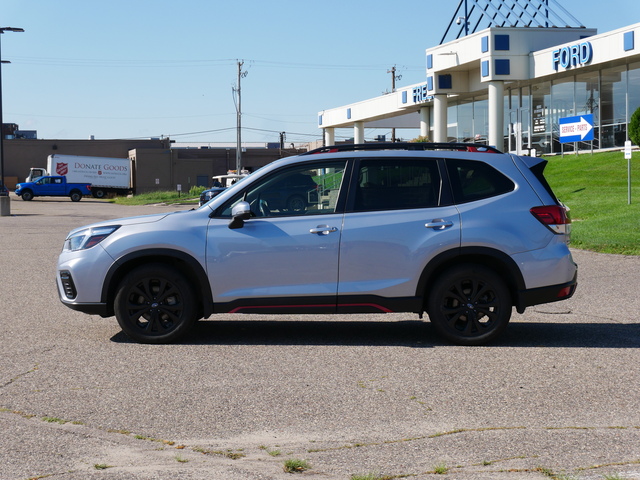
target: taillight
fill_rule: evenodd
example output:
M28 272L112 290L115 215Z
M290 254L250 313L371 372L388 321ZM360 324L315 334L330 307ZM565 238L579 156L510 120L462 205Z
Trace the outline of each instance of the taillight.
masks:
M531 208L530 211L540 222L546 226L553 232L557 234L570 234L570 229L571 219L567 213L567 209L562 205L553 205L549 206L540 206Z

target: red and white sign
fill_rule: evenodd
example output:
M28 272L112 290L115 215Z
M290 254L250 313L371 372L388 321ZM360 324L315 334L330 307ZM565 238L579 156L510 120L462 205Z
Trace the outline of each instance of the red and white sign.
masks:
M60 162L56 164L56 174L62 176L64 176L68 174L68 163L64 163Z

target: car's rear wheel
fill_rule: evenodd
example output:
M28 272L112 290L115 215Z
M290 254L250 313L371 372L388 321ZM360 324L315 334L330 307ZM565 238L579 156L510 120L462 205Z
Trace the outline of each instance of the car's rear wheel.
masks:
M177 340L187 332L196 320L196 298L185 276L175 268L161 264L152 264L135 268L123 279L118 288L114 303L115 315L122 330L130 337L138 342L158 344L169 343Z
M454 343L461 345L482 345L494 339L506 328L511 316L512 306L510 292L502 278L489 268L480 265L468 264L453 267L438 278L428 296L427 311L432 323L441 335Z
M73 202L77 202L81 200L82 199L82 195L80 192L76 191L72 191L70 194L70 198Z

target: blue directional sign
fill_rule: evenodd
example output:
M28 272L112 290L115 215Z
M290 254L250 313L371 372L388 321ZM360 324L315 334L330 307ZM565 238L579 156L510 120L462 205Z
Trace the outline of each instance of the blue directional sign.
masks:
M582 141L589 141L594 140L593 114L586 114L578 116L559 118L559 124L560 136L559 138L561 143L577 142Z

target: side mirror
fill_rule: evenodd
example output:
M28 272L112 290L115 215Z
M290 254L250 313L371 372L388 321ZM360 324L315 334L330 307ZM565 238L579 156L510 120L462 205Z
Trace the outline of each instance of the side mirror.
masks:
M250 204L245 201L241 201L232 208L232 219L229 225L229 229L238 229L243 227L244 221L249 219L251 216Z

